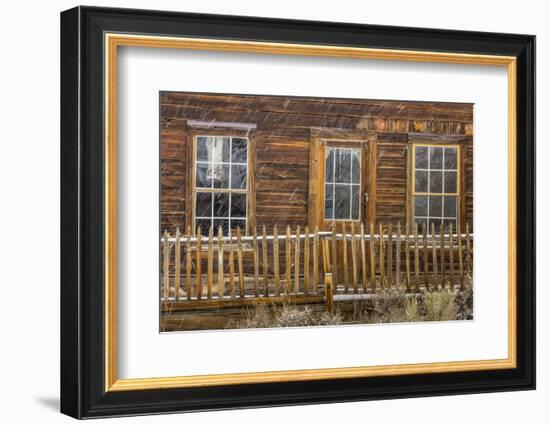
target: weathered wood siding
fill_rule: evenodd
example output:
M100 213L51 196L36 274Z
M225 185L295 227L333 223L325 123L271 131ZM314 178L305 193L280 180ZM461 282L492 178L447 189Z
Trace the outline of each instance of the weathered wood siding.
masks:
M255 172L256 206L256 225L266 225L270 230L273 226L300 225L308 225L308 189L310 134L311 128L326 128L368 130L376 132L378 140L377 152L376 219L382 223L406 221L407 175L407 146L410 133L438 135L466 135L471 133L473 117L472 105L437 103L284 97L265 96L223 95L165 92L160 94L161 180L161 230L173 231L174 227L186 228L187 170L191 163L188 153L189 138L186 122L190 120L252 123L258 126L253 137L256 145ZM473 203L473 156L472 137L468 137L464 163L465 182L466 219L471 222Z

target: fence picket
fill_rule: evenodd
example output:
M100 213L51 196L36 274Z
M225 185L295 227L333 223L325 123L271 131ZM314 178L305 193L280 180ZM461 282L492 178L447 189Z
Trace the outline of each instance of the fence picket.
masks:
M211 225L209 230L208 249L208 253L207 276L207 298L210 299L212 298L213 263L213 228Z
M427 227L426 223L423 223L423 229L422 227L423 237L423 256L424 276L424 280L425 288L429 290L429 275L428 266L429 258L428 254L427 235Z
M389 286L390 286L392 285L393 277L393 234L392 224L390 221L388 229L388 238L387 261L387 281Z
M174 298L176 302L179 301L180 280L181 266L181 255L180 236L180 232L179 228L180 227L176 228L175 247L175 257L174 261L175 265L174 289Z
M262 266L263 276L264 296L269 296L269 277L268 254L268 249L267 234L265 224L262 228ZM258 260L256 255L254 259L255 263L255 274L258 267ZM253 231L256 232L256 230Z
M165 231L163 243L163 299L167 302L169 295L169 235L167 231Z
M466 248L467 272L470 277L471 277L472 269L472 265L471 260L472 262L471 251L471 247L470 234L469 223L466 223Z
M285 263L286 292L288 296L291 291L291 233L290 226L287 226L286 232Z
M352 277L353 287L354 293L358 293L358 274L357 255L357 251L355 233L355 227L353 221L351 224L351 241L352 263Z
M414 228L414 232L415 246L414 253L415 259L414 257L415 275L415 285L416 291L419 291L419 283L420 279L419 274L419 248L418 227L418 223L415 223Z
M202 260L201 256L202 246L202 238L200 225L197 230L197 235L196 258L196 287L197 285L196 296L199 301L202 296L202 266L201 262Z
M333 220L332 227L333 231L332 236L332 258L327 254L327 259L329 260L329 264L331 263L330 269L332 273L331 285L333 281L335 285L332 285L332 290L335 292L337 289L338 276L337 257L337 243L336 232L337 230L335 222ZM328 254L328 249L327 252Z
M296 229L295 237L294 258L294 292L296 296L299 292L300 260L300 247L301 243L300 239L301 235L301 228L299 224Z
M449 221L449 254L450 270L449 275L450 273L450 284L451 290L454 290L454 242L453 227L453 223Z
M410 267L410 231L409 224L407 221L406 226L406 248L405 252L406 272L406 289L408 293L410 291L411 281L410 276L411 272Z
M461 227L459 224L457 227L458 250L459 272L459 280L460 288L464 290L464 284L463 265L463 257L462 242L462 238Z
M218 228L218 261L217 270L218 298L223 300L225 290L224 279L224 274L223 253L224 249L223 244L223 233L221 225Z
M280 295L280 280L279 257L279 250L278 231L277 226L274 226L273 233L274 238L273 241L273 256L274 278L275 292L277 296Z
M431 226L431 232L432 254L432 261L433 281L433 285L437 288L438 285L437 280L438 273L437 258L436 236L435 235L435 225L432 221Z
M316 224L314 233L313 250L313 281L312 285L313 293L316 294L318 290L318 276L319 258L318 260L319 252L319 242L318 227Z
M370 251L369 249L370 259L370 264L371 282L372 290L375 291L376 289L376 280L375 257L376 256L375 249L374 230L374 226L373 222L370 222L370 238L369 243Z
M385 256L384 237L383 228L381 222L379 225L379 259L380 277L380 281L381 287L384 287L386 282L385 281L385 264L384 266L385 261L384 254Z
M252 229L253 237L253 258L254 286L255 296L258 297L259 295L259 255L258 250L257 231L256 226ZM265 284L265 278L264 280L264 286ZM262 242L263 244L263 239Z
M397 287L400 287L401 283L401 245L402 241L401 228L401 224L399 221L397 226L396 249L396 267L395 282Z
M361 272L362 282L362 286L363 292L367 292L367 277L368 279L367 272L366 251L365 240L364 225L365 224L361 223L360 228L360 238L361 260L361 266L362 274Z
M309 260L310 246L310 241L309 228L307 225L305 229L304 252L304 262L303 266L304 274L303 285L304 293L307 295L309 291L309 266L310 258Z
M237 227L237 258L239 278L239 287L240 297L243 298L245 297L244 270L243 269L243 256L242 249L241 232L240 227Z
M445 288L446 284L445 279L445 259L444 246L445 242L444 237L444 223L441 223L440 232L440 257L441 271L440 275L441 287Z
M235 282L234 256L234 246L232 236L232 232L230 228L229 230L230 243L229 246L229 269L230 295L233 300L236 297Z
M191 298L192 279L191 275L192 271L192 247L190 239L191 235L191 229L189 225L187 229L186 252L186 291L187 299L190 300ZM177 286L179 287L179 282ZM179 299L179 294L177 299ZM179 245L179 241L177 244ZM179 288L178 290L179 293Z
M343 265L343 269L344 289L347 294L349 287L349 270L347 250L346 224L343 221L341 226L342 230L342 247ZM336 283L337 285L337 280Z

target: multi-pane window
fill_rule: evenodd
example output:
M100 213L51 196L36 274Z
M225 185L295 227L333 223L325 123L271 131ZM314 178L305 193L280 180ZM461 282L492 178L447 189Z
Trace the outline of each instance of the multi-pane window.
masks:
M361 160L361 153L360 149L346 148L327 147L325 151L325 197L324 216L325 220L359 220L360 214Z
M234 229L239 227L244 231L247 225L247 196L248 154L248 139L240 137L212 136L197 136L196 141L195 178L195 225L197 229L200 225L202 235L207 233L212 225L215 233L221 225L225 235L229 228Z
M413 145L413 197L414 219L421 229L423 224L427 224L429 233L433 222L436 232L440 231L441 224L445 223L446 228L450 222L456 228L459 193L459 149L457 145L447 146L435 146Z

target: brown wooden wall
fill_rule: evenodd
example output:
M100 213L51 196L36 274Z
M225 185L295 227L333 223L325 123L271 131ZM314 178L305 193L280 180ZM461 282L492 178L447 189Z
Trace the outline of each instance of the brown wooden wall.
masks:
M464 135L466 142L464 165L465 202L466 218L471 224L473 213L473 147L472 136L473 109L471 104L458 104L288 97L227 95L164 92L160 94L161 230L173 231L175 227L185 228L186 200L188 193L187 170L191 163L188 157L188 120L248 123L257 125L253 137L256 147L255 178L256 200L256 224L265 226L308 225L308 193L310 132L312 128L372 131L377 135L377 149L376 220L384 223L401 221L404 225L406 218L407 181L407 146L411 134L426 134L430 136Z

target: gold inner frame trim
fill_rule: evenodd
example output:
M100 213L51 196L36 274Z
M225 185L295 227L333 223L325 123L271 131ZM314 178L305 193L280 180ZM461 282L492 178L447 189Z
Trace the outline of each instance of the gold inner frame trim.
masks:
M516 226L516 58L512 56L501 56L350 47L209 39L204 39L106 33L104 37L105 57L105 129L104 133L105 161L105 314L105 391L126 391L278 382L367 377L491 370L515 368L517 364L516 341L516 307L516 255L517 251ZM459 64L505 66L508 72L508 357L503 359L352 367L203 375L118 379L116 369L117 355L116 308L116 149L117 49L122 46L134 47L162 48L271 54L334 57L379 60L395 60L409 62L429 62Z

